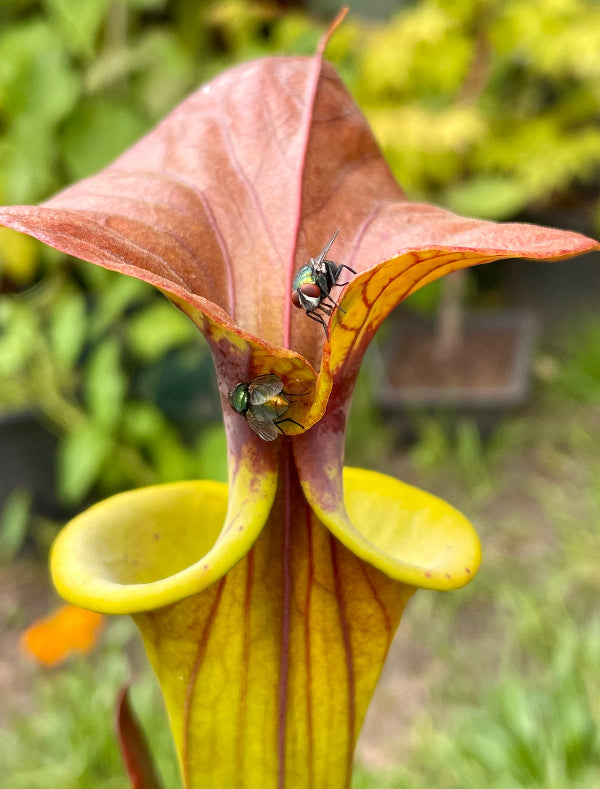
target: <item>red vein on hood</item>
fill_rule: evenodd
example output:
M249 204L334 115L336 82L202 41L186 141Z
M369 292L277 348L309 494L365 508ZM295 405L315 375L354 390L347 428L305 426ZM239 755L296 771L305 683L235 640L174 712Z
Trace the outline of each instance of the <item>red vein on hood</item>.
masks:
M351 639L350 628L345 605L343 582L339 558L343 561L343 557L338 557L338 550L345 550L332 534L329 535L332 568L335 588L335 595L339 612L339 625L341 629L346 659L346 670L348 705L348 711L347 776L347 785L350 785L352 770L354 743L356 736L356 686L354 662Z
M295 225L293 229L289 254L289 263L285 286L288 296L284 301L283 324L283 347L290 349L291 331L291 291L293 279L295 272L295 253L297 248L302 218L303 186L304 187L303 177L306 161L306 156L310 140L314 108L322 70L323 54L321 46L313 58L315 67L310 79L307 83L305 106L305 113L301 137L304 141L302 148L299 165L299 171L296 186L296 196Z

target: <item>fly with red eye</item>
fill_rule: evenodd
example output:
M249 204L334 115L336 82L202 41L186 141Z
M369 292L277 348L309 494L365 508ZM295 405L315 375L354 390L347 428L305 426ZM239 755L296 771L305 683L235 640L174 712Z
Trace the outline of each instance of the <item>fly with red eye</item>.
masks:
M308 317L323 325L327 339L329 339L328 326L323 316L329 317L335 307L345 312L330 294L334 286L344 287L349 282L339 283L339 279L343 269L347 269L350 273L356 274L355 270L345 264L339 265L325 258L339 231L336 231L334 235L316 258L311 258L309 262L297 272L292 285L292 302L295 307L303 309Z

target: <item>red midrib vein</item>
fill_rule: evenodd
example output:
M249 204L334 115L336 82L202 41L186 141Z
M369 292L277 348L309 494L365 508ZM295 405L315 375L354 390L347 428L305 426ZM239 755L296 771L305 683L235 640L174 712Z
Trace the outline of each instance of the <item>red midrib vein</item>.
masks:
M302 134L303 144L300 154L296 187L296 199L295 222L292 234L288 270L286 281L286 291L289 297L284 300L283 329L283 343L285 348L290 348L291 340L291 291L294 274L295 254L297 247L302 215L303 181L307 150L309 146L314 107L322 68L323 54L320 50L314 57L314 70L308 82L306 91L305 112Z
M331 558L336 600L338 605L341 629L346 659L346 667L348 702L348 734L346 763L346 785L350 786L352 767L356 722L355 697L355 678L354 661L351 643L350 630L345 605L343 584L339 566L337 552L339 545L334 536L330 534Z

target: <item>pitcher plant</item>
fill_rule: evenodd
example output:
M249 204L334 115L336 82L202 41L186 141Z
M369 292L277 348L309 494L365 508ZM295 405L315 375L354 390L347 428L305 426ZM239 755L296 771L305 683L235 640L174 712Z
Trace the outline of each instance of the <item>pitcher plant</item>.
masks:
M133 615L163 692L186 789L342 789L350 785L354 747L365 712L405 605L417 588L452 590L470 582L480 565L480 543L469 521L442 500L380 473L343 466L346 425L358 369L368 344L388 313L411 293L447 273L502 258L563 259L599 247L577 233L461 217L435 206L410 202L392 176L367 123L324 53L333 25L313 57L270 57L234 67L196 91L153 130L103 171L68 188L41 205L0 208L0 224L32 236L68 254L153 284L196 324L208 342L216 368L228 444L229 482L198 480L156 486L119 494L93 506L66 525L53 546L51 568L56 589L70 602L95 612ZM123 735L134 786L155 786L144 757L136 758L137 734ZM332 263L327 280L317 277Z

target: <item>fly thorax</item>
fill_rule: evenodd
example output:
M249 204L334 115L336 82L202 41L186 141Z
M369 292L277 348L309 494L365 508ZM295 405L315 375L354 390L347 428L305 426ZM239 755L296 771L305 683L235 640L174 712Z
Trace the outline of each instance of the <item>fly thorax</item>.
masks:
M293 281L292 290L296 290L300 289L302 285L310 284L314 282L314 279L311 265L305 265L298 271Z

